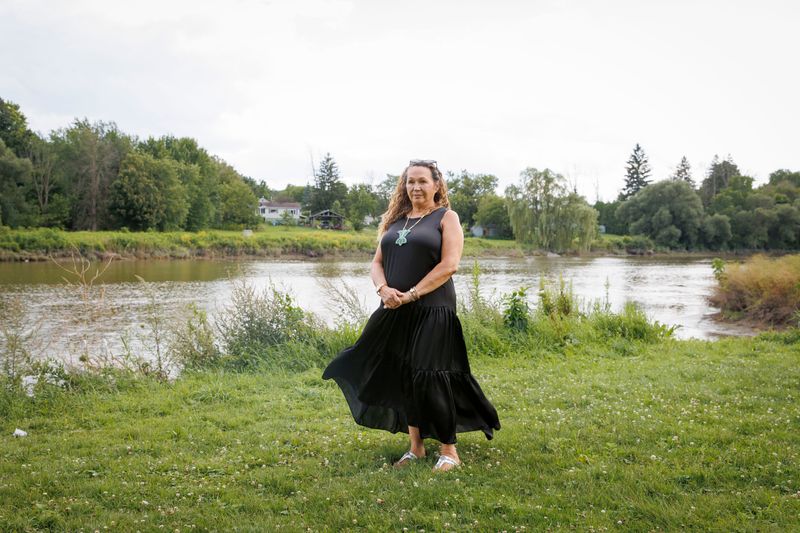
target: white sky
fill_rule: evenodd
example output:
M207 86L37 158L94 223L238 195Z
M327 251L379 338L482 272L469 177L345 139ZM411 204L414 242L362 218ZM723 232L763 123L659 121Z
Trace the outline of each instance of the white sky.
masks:
M310 180L310 157L332 152L347 183L381 180L386 173L399 173L410 158L436 158L444 170L494 173L502 186L515 182L524 167L550 168L568 177L588 199L613 199L623 184L624 165L636 141L643 145L658 180L667 177L685 154L699 182L714 154L731 155L742 170L762 182L777 168L800 170L800 1L594 1L240 0L224 2L171 0L0 0L0 97L20 104L34 130L45 132L68 125L76 116L116 122L123 131L141 136L190 136L243 173L277 188Z

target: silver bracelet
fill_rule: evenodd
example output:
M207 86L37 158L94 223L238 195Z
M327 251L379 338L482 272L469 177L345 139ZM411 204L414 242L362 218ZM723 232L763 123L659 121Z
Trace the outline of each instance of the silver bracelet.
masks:
M380 294L380 290L386 285L385 281L384 283L379 284L376 289L376 293L379 294Z
M415 301L419 300L420 296L416 288L416 286L412 286L408 291L411 296L412 300Z

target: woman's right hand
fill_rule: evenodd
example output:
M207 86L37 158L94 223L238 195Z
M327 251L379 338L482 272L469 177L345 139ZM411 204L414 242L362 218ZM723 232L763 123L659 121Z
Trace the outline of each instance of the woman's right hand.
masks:
M402 305L401 296L402 298L403 293L393 288L387 286L383 286L380 291L380 297L384 304L384 308L394 309Z

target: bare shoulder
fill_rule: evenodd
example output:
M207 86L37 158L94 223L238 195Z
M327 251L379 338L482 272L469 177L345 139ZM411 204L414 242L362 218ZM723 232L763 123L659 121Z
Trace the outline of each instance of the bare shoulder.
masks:
M441 227L450 226L455 226L460 228L460 220L458 214L453 210L448 208L442 217L441 222Z

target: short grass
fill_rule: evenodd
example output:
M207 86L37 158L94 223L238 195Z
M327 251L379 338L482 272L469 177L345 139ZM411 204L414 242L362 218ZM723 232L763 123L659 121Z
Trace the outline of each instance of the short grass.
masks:
M406 437L356 426L336 385L320 379L319 368L297 373L230 373L210 371L188 374L170 385L138 380L76 393L43 392L34 399L15 396L0 427L0 530L241 531L307 530L462 531L618 530L623 531L792 531L800 525L800 343L778 336L710 342L669 340L642 345L630 356L575 350L570 355L525 353L472 357L473 372L498 410L503 427L490 442L477 432L459 435L459 452L465 466L448 474L431 474L435 442L428 445L429 458L400 472L388 466L406 449ZM10 435L17 426L30 434L17 440Z

